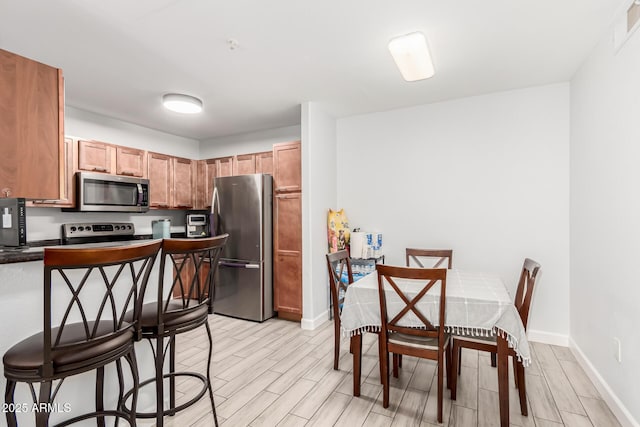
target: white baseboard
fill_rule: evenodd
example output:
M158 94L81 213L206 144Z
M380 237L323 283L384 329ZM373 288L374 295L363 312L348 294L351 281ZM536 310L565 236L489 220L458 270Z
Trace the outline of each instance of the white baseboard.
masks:
M565 347L569 347L569 336L560 334L528 329L527 333L527 337L529 341L538 342L546 344L561 346Z
M569 346L577 361L583 369L613 413L623 427L640 427L640 423L635 420L632 415L605 381L586 356L573 340L569 339Z
M303 317L301 320L301 329L308 330L313 330L317 328L329 320L329 314L328 309L313 319L308 319Z

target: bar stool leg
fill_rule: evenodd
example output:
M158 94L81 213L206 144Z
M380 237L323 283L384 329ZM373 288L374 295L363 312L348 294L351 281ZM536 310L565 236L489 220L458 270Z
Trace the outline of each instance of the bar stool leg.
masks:
M16 381L7 380L5 391L5 403L10 406L14 403L14 394L16 385ZM6 418L8 427L17 427L17 420L15 411L6 411Z
M104 392L104 367L100 367L96 369L96 381L95 388L96 386L95 402L96 412L104 411L104 400L103 396ZM100 416L96 419L98 427L105 427L105 423L104 416Z
M40 404L44 403L46 404L50 403L50 399L52 387L52 381L46 381L41 383L40 382L39 398L38 403ZM36 414L36 427L48 427L49 411L38 411Z
M155 360L156 392L156 427L163 427L164 398L163 379L164 352L163 339L160 335L156 340L156 356Z
M175 352L176 350L175 335L172 335L169 339L169 366L170 364L169 370L170 374L175 373ZM175 376L171 374L169 378L170 394L170 406L169 415L171 416L175 415L176 400L175 393Z
M211 373L210 375L212 357L213 349L213 345L212 336L208 322L205 322L205 325L209 341L209 347L207 367L207 379L209 395L211 403L214 419L215 427L218 427L218 423L217 416L212 389L211 378Z

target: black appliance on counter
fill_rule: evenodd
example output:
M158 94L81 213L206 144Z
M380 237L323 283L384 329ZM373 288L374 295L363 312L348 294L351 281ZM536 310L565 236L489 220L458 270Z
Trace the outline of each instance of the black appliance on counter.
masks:
M17 249L26 247L26 210L24 198L0 198L0 214L1 218L0 227L0 247Z
M62 225L62 244L64 245L105 242L133 240L135 231L133 223L105 222L98 222L94 223L70 223Z
M186 212L185 222L186 226L186 238L203 238L211 236L210 227L210 212L205 210L191 210Z

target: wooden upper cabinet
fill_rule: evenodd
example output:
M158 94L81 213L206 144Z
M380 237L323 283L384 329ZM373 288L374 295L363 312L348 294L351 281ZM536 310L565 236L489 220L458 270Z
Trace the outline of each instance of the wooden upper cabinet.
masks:
M251 154L244 155L238 155L234 156L234 160L233 175L241 175L252 174L256 173L255 155Z
M173 168L172 207L181 208L193 208L194 204L196 175L196 165L195 161L189 159L172 157Z
M64 93L62 71L4 50L0 49L0 145L2 152L0 159L0 197L22 197L30 199L58 199L61 195L64 158Z
M149 187L150 195L149 194L150 203L150 207L168 209L171 205L171 197L172 157L167 155L152 152L148 152L147 155Z
M273 148L274 187L276 192L297 192L301 191L301 145L299 140L294 142L275 144Z
M261 173L273 175L273 151L258 153L255 156L255 173Z
M233 162L233 157L227 157L221 158L216 159L216 177L232 176L234 175Z
M137 177L144 177L145 175L146 158L145 151L137 149L119 146L116 146L116 174L121 175Z
M28 203L27 206L36 207L64 207L66 208L75 206L74 163L74 141L70 138L65 138L63 148L63 169L61 177L61 185L59 198L51 200L43 199L35 199Z
M80 140L78 142L78 169L80 170L106 173L110 174L115 172L113 165L114 161L114 146L105 142Z
M216 159L209 159L205 160L199 160L197 163L197 177L196 200L196 209L205 209L211 206L213 191L213 182L216 175Z

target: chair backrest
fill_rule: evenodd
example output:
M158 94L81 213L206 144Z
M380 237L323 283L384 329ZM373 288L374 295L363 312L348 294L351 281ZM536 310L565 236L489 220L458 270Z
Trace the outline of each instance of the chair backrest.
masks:
M536 282L537 277L541 266L536 261L526 258L523 265L518 284L514 303L520 315L523 324L526 331L528 320L532 297Z
M162 242L161 241L125 246L86 249L66 248L45 248L44 255L44 361L45 370L51 370L52 352L71 352L90 343L96 343L123 333L132 328L137 337L140 333L139 316L142 305L142 300L149 276Z
M353 282L353 276L349 254L347 250L343 250L332 253L326 255L328 271L329 271L329 281L330 291L335 319L339 319L339 317L346 292L347 286Z
M214 278L220 256L228 237L228 233L216 237L193 239L164 239L162 249L157 301L163 301L158 306L158 313L157 324L161 325L169 317L173 317L185 310L195 310L207 304L208 311L214 296ZM171 268L173 272L173 279L168 287L165 281L165 268Z
M412 267L411 262L412 260L416 267L425 268L446 268L451 269L452 267L453 249L422 249L406 248L406 267ZM445 266L445 261L447 262Z
M378 275L378 285L381 313L383 339L388 331L434 338L438 338L441 345L444 345L444 328L445 316L446 281L447 269L433 269L402 267L391 266L378 264L376 268ZM425 314L427 310L423 310L417 305L429 294L433 295L434 291L439 288L437 311L431 315ZM390 313L388 299L386 292L398 294L402 305L398 305L399 311ZM416 324L410 327L402 324L405 316L415 316ZM406 279L412 279L409 283Z

